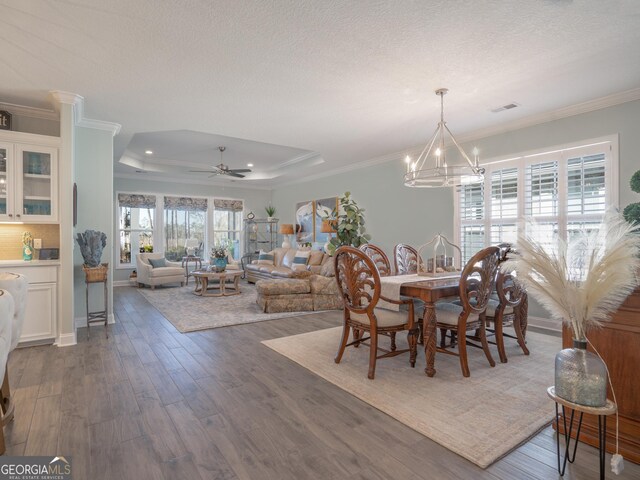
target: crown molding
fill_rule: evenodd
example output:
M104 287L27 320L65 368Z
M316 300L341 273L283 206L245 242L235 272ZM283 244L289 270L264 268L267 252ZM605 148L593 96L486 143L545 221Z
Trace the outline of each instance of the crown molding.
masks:
M10 103L0 102L0 109L8 111L15 115L42 119L52 121L59 121L59 114L54 110L18 105Z
M610 107L634 101L640 100L640 88L633 89L577 104L545 112L509 122L472 131L466 134L456 135L456 140L461 144L545 123ZM420 154L425 145L416 145L406 149L370 159L350 165L328 170L320 173L307 176L303 178L275 183L274 187L280 187L298 184L345 173L360 169L403 159L407 155L414 156Z
M247 189L269 191L274 188L270 186L258 185L253 185L243 182L229 182L210 180L186 179L173 177L168 179L166 176L152 175L144 173L114 173L114 178L128 179L138 181L150 181L164 183L194 185L193 184L217 187Z
M104 121L85 118L84 113L84 97L73 93L55 90L49 92L54 101L54 106L58 109L61 104L65 104L72 105L75 111L75 125L79 127L90 128L110 132L113 137L118 134L121 128L121 125L116 123Z
M569 117L587 113L630 102L640 100L640 88L633 89L592 100L549 111L493 126L475 130L466 134L456 136L458 143L466 143L495 135L509 132Z

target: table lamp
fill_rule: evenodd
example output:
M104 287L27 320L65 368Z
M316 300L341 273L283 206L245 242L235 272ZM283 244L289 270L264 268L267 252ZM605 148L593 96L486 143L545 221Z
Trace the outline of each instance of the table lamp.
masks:
M321 232L323 233L327 233L328 235L328 239L324 246L324 251L328 253L328 247L330 243L331 237L332 239L332 234L336 232L335 226L336 222L335 220L323 220L322 223L321 228Z
M294 229L293 224L281 224L280 227L280 232L283 236L284 238L283 239L282 248L288 248L286 249L292 248L292 246L290 242L290 236L294 234Z

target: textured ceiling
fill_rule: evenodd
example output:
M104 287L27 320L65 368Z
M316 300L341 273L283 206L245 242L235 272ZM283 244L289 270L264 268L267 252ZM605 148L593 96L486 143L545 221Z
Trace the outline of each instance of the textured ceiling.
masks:
M434 89L445 86L451 90L445 101L446 116L455 135L527 117L640 86L640 2L636 0L574 0L378 1L284 0L228 1L78 0L74 1L4 0L0 1L0 101L37 106L47 105L46 92L53 89L73 92L84 96L86 117L122 123L122 131L115 139L118 160L136 133L187 130L319 152L325 161L269 180L253 180L258 185L268 185L362 161L425 142L435 126L440 109ZM514 101L522 107L496 114L489 110Z

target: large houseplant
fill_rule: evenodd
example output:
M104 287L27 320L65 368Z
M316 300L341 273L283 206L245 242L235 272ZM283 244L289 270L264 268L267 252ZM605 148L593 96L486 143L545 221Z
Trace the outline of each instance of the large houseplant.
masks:
M628 224L618 212L608 212L598 228L578 234L569 243L559 240L557 252L549 251L542 243L526 233L519 238L515 257L504 268L515 268L518 279L552 316L571 327L574 340L574 348L563 350L556 355L555 388L558 396L575 403L598 407L606 404L607 376L605 364L595 355L587 350L587 332L609 320L611 314L620 306L639 283L640 253L640 226ZM535 231L535 225L528 225L527 232Z
M626 206L623 212L626 221L630 223L635 223L640 224L640 202L636 202ZM632 175L630 182L630 186L632 190L637 193L640 193L640 169Z
M339 246L348 245L357 247L370 241L371 236L366 233L364 215L364 209L360 208L354 200L350 196L350 192L346 192L339 200L338 208L333 210L331 215L328 220L333 224L337 235L331 239L328 245L328 253L332 256Z

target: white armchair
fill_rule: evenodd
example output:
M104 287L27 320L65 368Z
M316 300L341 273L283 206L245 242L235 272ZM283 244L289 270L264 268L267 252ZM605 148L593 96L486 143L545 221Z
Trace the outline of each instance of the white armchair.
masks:
M11 344L11 333L14 314L15 310L13 297L8 291L0 289L0 374L8 384L6 377L5 379L7 362ZM0 455L4 454L6 449L4 437L3 422L0 426Z
M153 289L158 285L163 285L169 283L179 283L183 287L185 280L185 271L179 262L173 262L165 260L165 266L157 267L154 268L149 261L149 259L158 260L164 259L163 253L141 253L136 255L137 278L138 286L148 285Z

